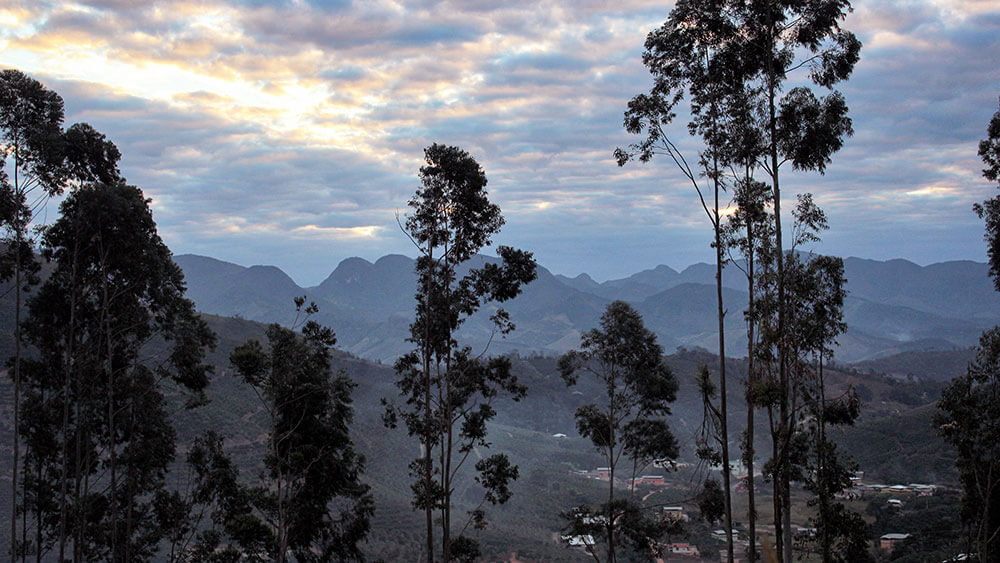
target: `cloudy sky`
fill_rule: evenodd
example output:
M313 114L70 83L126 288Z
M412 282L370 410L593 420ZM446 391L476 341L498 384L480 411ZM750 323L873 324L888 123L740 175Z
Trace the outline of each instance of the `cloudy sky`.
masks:
M627 100L651 85L640 57L645 35L665 20L671 4L644 0L303 1L225 0L171 1L95 0L76 2L6 0L0 4L0 67L22 69L65 98L68 124L84 120L106 134L121 148L123 173L150 197L161 234L175 253L199 253L242 264L275 264L304 286L318 284L344 257L359 256L372 260L388 253L415 254L395 222L415 189L423 148L435 142L462 146L476 158L488 174L490 197L502 207L508 223L496 241L533 251L542 265L561 274L591 273L596 279L618 278L661 263L677 267L711 259L710 228L692 190L666 160L618 168L612 157L613 148L635 141L621 127ZM976 149L1000 96L1000 4L994 0L857 0L846 24L864 43L861 61L843 91L851 107L856 132L824 175L788 175L785 193L811 191L828 213L831 227L818 251L880 259L903 257L922 264L953 259L985 260L981 222L970 212L972 203L991 195L993 187L980 178Z

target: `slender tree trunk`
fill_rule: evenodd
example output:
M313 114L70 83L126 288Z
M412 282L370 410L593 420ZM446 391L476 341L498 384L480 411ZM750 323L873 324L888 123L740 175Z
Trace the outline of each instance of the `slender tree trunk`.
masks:
M134 520L133 508L135 495L135 463L130 461L127 467L127 492L126 499L128 503L126 507L125 546L125 561L132 561L133 520ZM129 416L129 428L128 443L130 448L134 448L135 430L135 398L134 391L130 393Z
M443 548L443 560L448 563L451 559L451 548L450 521L452 486L451 477L451 468L453 441L453 430L451 422L452 415L450 411L451 399L451 391L450 384L451 380L450 355L450 350L445 362L445 400L444 405L448 405L448 408L442 407L442 421L447 424L446 441L442 448L445 452L442 466L442 470L445 488L443 492L445 496L444 501L443 534L442 538Z
M442 385L446 385L447 375L441 376L440 361L437 366L438 377L443 380L438 385L438 401L441 413L437 421L438 432L441 436L439 447L439 466L441 470L440 482L442 489L442 501L440 509L440 520L442 539L442 561L446 562L450 561L450 535L448 526L450 497L448 486L448 477L446 469L447 465L446 461L447 439L449 432L445 430L444 416L445 416L447 396Z
M78 399L75 405L77 427L75 433L74 487L73 514L74 523L72 531L73 541L73 563L80 561L80 532L82 525L81 516L82 482L82 469L83 451L82 436L84 429L81 413L81 406L82 398L80 392L80 383L78 378L74 380L75 395Z
M784 441L790 430L789 410L788 399L790 384L787 367L787 350L785 328L786 314L784 268L784 257L782 239L781 203L777 138L776 105L776 72L773 52L769 57L768 81L769 133L769 146L773 197L777 270L778 312L778 356L780 387L779 437ZM775 493L785 496L790 494L790 475L788 464L783 461L779 464L780 474L775 477ZM785 514L783 558L786 563L791 563L792 554L790 520L790 516ZM773 41L775 36L774 22L770 22L770 34ZM790 499L786 498L782 504L786 507L790 507ZM789 453L784 448L779 453L783 458Z
M61 452L60 483L60 498L59 545L59 562L65 561L65 553L67 533L68 503L67 499L68 491L69 425L70 401L70 391L75 359L75 320L77 289L78 237L74 237L69 324L67 328L66 351L64 358L63 407L61 426L62 437Z
M756 374L754 370L755 299L754 262L754 241L751 221L748 217L747 226L747 253L748 293L749 297L748 306L748 335L747 378L748 388L746 396L747 416L747 435L745 456L747 473L748 499L748 524L749 542L748 559L750 563L754 563L757 557L756 548L756 523L757 515L755 501L754 457L755 451L754 402L754 387L756 383Z
M614 503L615 468L616 464L615 453L616 442L615 429L615 415L614 400L615 378L612 376L609 395L609 453L608 457L609 465L609 492L607 520L608 540L608 563L613 563L617 562L616 553L615 530L615 516L613 507Z
M614 491L615 469L613 458L609 470L609 498L608 505L609 509L606 515L607 520L606 525L608 532L608 562L612 563L616 562L616 552L615 531L614 512L613 508L614 496Z
M80 562L84 561L88 550L85 541L88 522L86 519L86 512L91 502L90 497L90 478L89 469L94 462L91 455L94 453L91 448L87 448L84 461L87 472L83 473L82 492L82 499L78 512L79 527L77 533L78 555L76 561ZM93 397L94 404L92 409L97 410L98 406L99 398ZM88 443L90 440L90 435L91 431L88 427L87 433ZM90 417L90 412L88 412L88 424L91 423Z
M17 533L18 483L18 474L20 459L20 413L21 379L20 375L21 361L21 327L20 318L22 297L21 292L21 256L22 234L19 219L16 219L14 259L15 281L15 325L14 329L15 341L14 372L14 402L13 425L13 463L11 469L12 480L11 509L11 561L16 563L18 550ZM18 175L19 163L15 153L15 192L19 194Z
M109 495L111 519L111 527L110 531L111 541L111 561L119 561L118 548L118 516L116 436L115 411L114 373L113 356L112 330L110 318L110 300L106 270L102 276L102 287L103 327L106 359L105 360L105 373L107 389L108 446L110 468L110 488ZM105 270L104 265L105 254L102 258L102 270Z
M277 468L276 475L277 500L278 516L276 535L278 541L276 559L278 563L286 563L287 539L288 521L286 501L287 491L285 484L283 466L284 460L280 458L278 442L286 438L278 432L275 410L271 410L270 423L272 439L270 445L273 459Z
M450 319L446 336L443 384L438 386L444 388L444 397L440 407L442 411L441 419L443 432L446 443L441 446L444 456L441 467L445 483L443 505L443 531L442 542L444 563L451 563L451 542L450 525L452 488L451 479L451 467L453 440L453 430L451 406L451 384L452 376L451 365L452 335ZM442 289L445 295L443 302L447 308L452 306L451 278L455 266L452 261L450 245L446 243L444 247L445 281ZM448 319L451 311L447 311Z
M35 539L35 545L36 563L41 563L42 557L42 511L38 505L39 490L43 481L43 473L41 459L36 462L36 507L35 514L36 518Z
M776 551L779 557L783 556L784 537L783 530L782 512L783 506L781 502L780 483L780 469L779 444L780 438L775 425L773 413L774 409L770 404L767 408L771 431L772 460L776 463L773 464L772 483L773 491L772 496L773 520L775 531Z
M425 386L424 411L425 423L423 440L424 444L424 464L423 475L425 486L425 494L430 495L433 485L432 437L430 426L432 413L431 402L431 374L430 370L431 350L430 334L431 312L431 278L433 271L426 272L424 284L424 318L423 367ZM427 497L425 510L427 559L428 563L434 563L433 499ZM433 269L433 249L429 249L427 255L429 268Z
M28 510L29 506L27 485L27 481L30 469L30 456L26 455L23 464L24 479L21 485L22 492L21 527L21 541L20 558L22 563L26 563L28 552Z
M819 490L821 491L820 504L821 537L822 557L824 562L831 562L831 546L829 530L830 502L830 494L827 458L827 446L825 428L825 385L823 369L823 357L821 349L818 364L818 376L820 405L819 414L819 453L818 460Z
M787 372L789 380L789 392L791 396L787 398L785 403L788 414L784 420L784 432L780 451L783 457L782 468L782 508L783 530L785 535L784 552L786 563L791 563L793 551L793 538L791 520L790 479L791 468L790 451L790 445L793 431L792 426L793 413L797 411L795 407L796 397L795 388L791 381L791 373ZM798 356L791 350L786 350L788 357L793 358Z
M734 558L734 549L732 533L731 478L728 438L728 427L726 377L726 367L724 321L725 315L722 290L723 256L719 207L719 194L720 190L718 164L713 148L714 184L714 228L716 255L716 278L719 343L720 399L720 438L723 461L723 477L725 518L726 524L727 553L728 561L732 562Z

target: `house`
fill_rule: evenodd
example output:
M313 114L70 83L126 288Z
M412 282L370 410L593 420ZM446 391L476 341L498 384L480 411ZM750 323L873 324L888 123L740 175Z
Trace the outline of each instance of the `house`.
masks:
M594 545L594 537L588 534L589 535L564 535L560 538L567 543L569 547L580 548L587 548Z
M632 480L634 485L654 485L661 486L665 484L664 476L660 475L644 475L639 477Z
M685 558L700 558L700 553L697 547L688 543L671 543L663 546L662 551L663 554L672 558L680 557Z
M664 459L653 460L652 465L658 468L671 470L675 470L679 467L685 467L689 465L685 463L679 463L671 459L668 458Z
M880 536L879 548L887 554L891 554L896 544L909 538L911 534L899 533L888 533Z
M746 563L748 560L745 546L740 545L734 545L733 556L732 563ZM720 559L720 563L729 563L728 552L727 548L720 548L719 551Z
M563 433L557 433L552 435L553 438L567 438L567 435Z
M663 508L663 519L669 521L689 521L689 517L684 512L684 508L680 506L667 506Z
M887 503L890 507L897 508L902 508L903 504L901 500L893 498L889 498L891 499L888 499Z
M595 515L593 516L585 516L579 520L583 525L605 525L608 521L607 517L603 515Z
M596 470L599 479L606 480L610 480L611 470L609 467L598 467Z
M718 540L723 541L727 541L725 530L723 529L718 529L711 532L712 537ZM738 529L732 529L732 534L734 541L738 539L739 535Z

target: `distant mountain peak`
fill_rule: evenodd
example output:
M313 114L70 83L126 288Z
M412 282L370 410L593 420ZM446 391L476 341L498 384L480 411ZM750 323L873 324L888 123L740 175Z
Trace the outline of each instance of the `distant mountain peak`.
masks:
M378 268L387 267L405 266L414 264L414 259L404 255L398 254L389 254L378 258L373 265Z
M320 284L319 288L325 288L333 285L349 283L356 283L361 281L370 273L374 266L371 262L359 257L351 257L341 261L329 276Z
M321 321L334 327L343 348L359 355L388 361L409 350L407 327L413 315L416 278L413 259L399 254L383 256L373 263L358 256L341 261L321 286L303 289L277 267L259 265L248 268L207 257L181 254L174 259L185 272L189 295L203 312L239 316L263 322L290 322L290 298L305 293L321 307ZM559 353L578 344L579 334L594 327L607 303L618 298L634 304L667 352L679 346L710 348L716 340L714 265L701 263L678 271L663 264L623 279L598 283L586 272L573 277L555 276L539 265L537 280L528 285L520 296L503 305L519 328L505 339L495 339L487 315L465 323L459 340L475 346L490 344L496 353L532 350ZM932 346L971 346L983 328L1000 323L1000 293L994 291L986 263L958 261L921 266L902 259L882 261L851 258L844 261L850 294L844 306L849 330L841 337L837 361L850 361ZM745 277L730 263L723 276L727 332L737 343L745 330L742 313L747 301ZM466 268L497 261L496 257L478 256Z

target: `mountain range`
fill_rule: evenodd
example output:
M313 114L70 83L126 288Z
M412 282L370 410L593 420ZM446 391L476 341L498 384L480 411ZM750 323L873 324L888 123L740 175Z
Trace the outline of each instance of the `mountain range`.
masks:
M345 259L316 287L301 287L276 266L242 266L198 255L179 255L174 258L185 274L189 294L200 312L264 322L295 323L293 297L305 295L320 307L318 319L336 330L339 348L369 360L391 361L412 348L406 341L415 303L416 281L413 258L388 254L373 263L360 258ZM580 334L596 326L605 306L616 298L631 302L668 353L680 348L714 348L718 345L713 265L696 264L679 271L663 265L623 278L598 283L585 273L572 278L555 274L539 265L537 278L515 299L503 305L518 328L504 339L492 333L489 316L495 308L487 307L464 324L459 335L460 342L476 350L488 347L491 353L559 354L579 345ZM1000 323L1000 295L994 290L987 264L969 261L951 261L922 266L902 259L883 261L849 258L845 260L848 295L844 309L848 330L839 339L835 359L847 363L871 360L910 350L948 350L973 346L982 330ZM737 264L729 264L724 273L727 355L741 358L745 328L742 314L747 302L746 280ZM497 259L479 255L473 262L493 261Z

